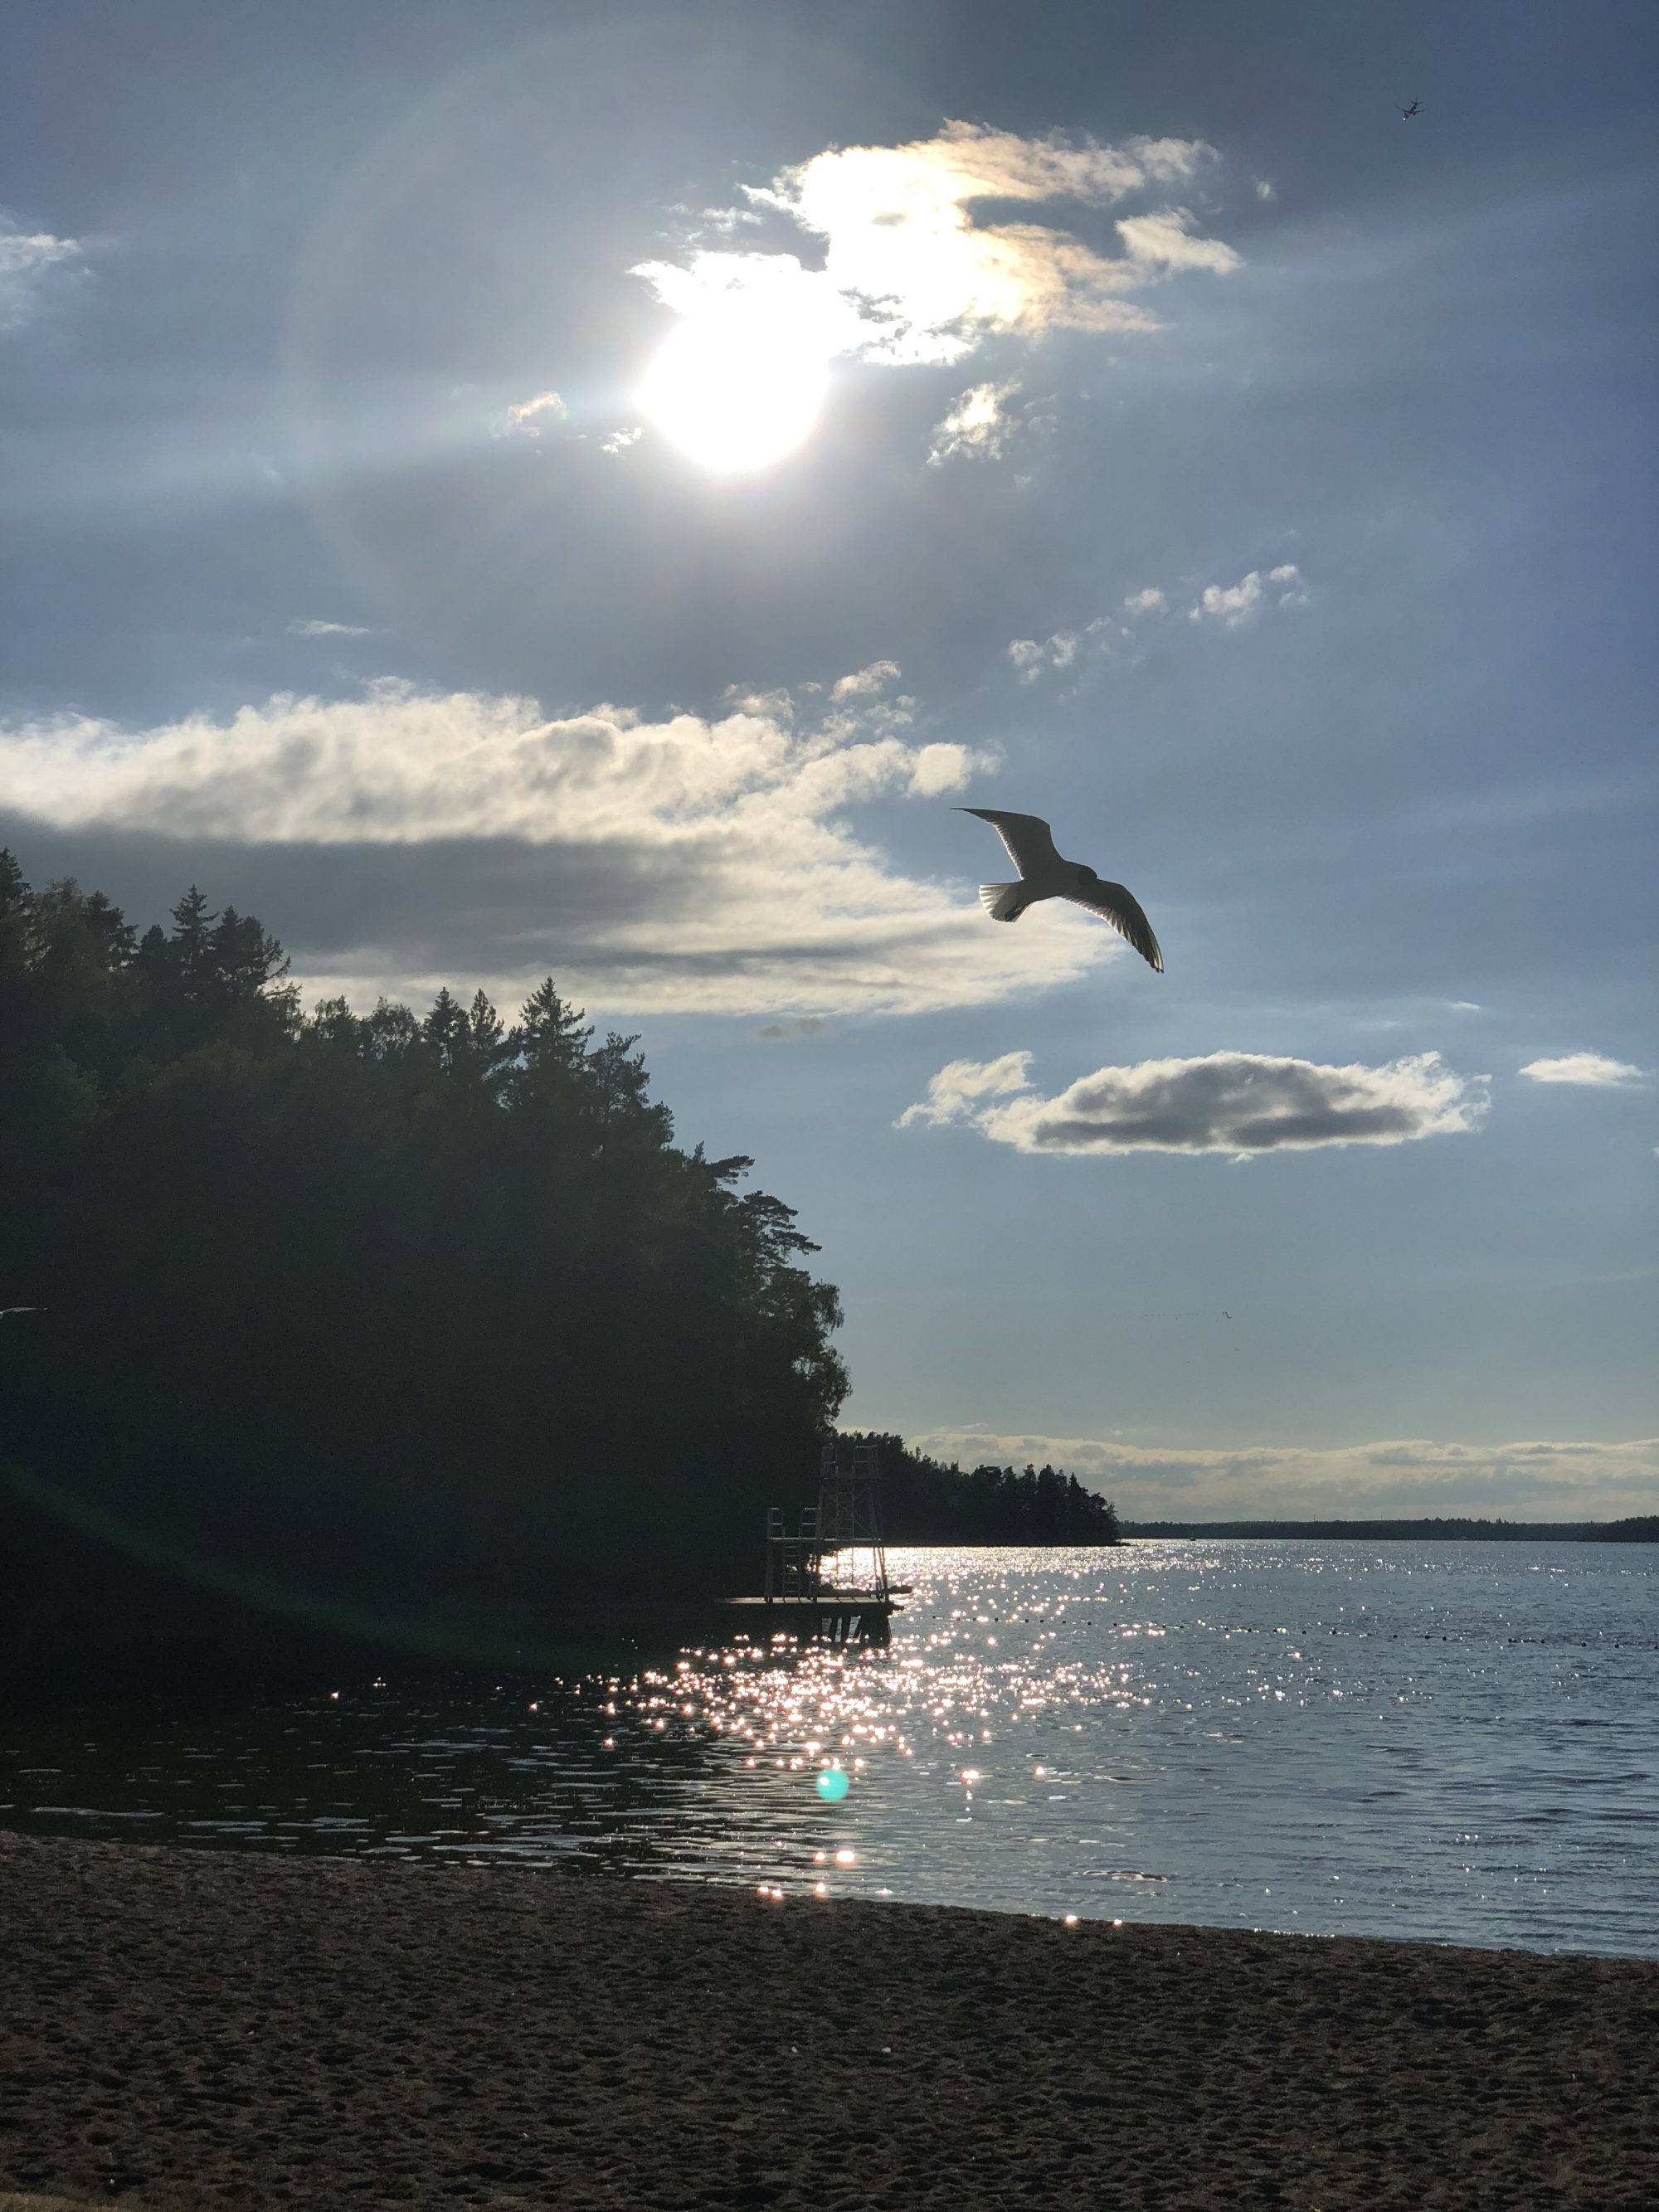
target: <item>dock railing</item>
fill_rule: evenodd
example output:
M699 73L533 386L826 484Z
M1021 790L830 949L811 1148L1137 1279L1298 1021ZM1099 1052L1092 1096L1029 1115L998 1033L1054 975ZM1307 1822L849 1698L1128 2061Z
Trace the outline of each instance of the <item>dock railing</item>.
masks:
M768 1604L780 1601L811 1601L817 1597L821 1581L822 1548L819 1534L819 1516L817 1508L804 1509L799 1531L793 1535L786 1531L781 1509L774 1507L769 1513L766 1553L764 1596Z

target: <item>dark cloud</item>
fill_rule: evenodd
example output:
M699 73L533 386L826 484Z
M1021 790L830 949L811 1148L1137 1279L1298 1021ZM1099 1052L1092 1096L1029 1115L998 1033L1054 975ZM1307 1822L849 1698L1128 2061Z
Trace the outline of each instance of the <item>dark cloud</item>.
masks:
M703 856L689 853L535 845L519 839L439 840L422 844L282 845L48 828L23 817L0 814L0 836L36 884L66 874L108 893L141 927L165 916L189 883L198 883L212 902L253 912L283 940L298 973L313 977L489 979L587 965L594 942L619 913L665 927L706 887Z
M966 1123L993 1139L1029 1152L1102 1153L1150 1150L1231 1154L1355 1144L1389 1145L1475 1127L1486 1109L1483 1078L1463 1078L1445 1068L1436 1053L1419 1054L1376 1066L1322 1065L1291 1058L1233 1053L1103 1068L1046 1100L1030 1088L1030 1054L1015 1052L991 1063L953 1062L932 1079L927 1099L908 1109L901 1122Z
M15 841L34 873L74 872L144 915L167 909L184 880L254 912L283 938L306 985L362 998L420 990L469 974L502 1000L554 971L572 993L619 1012L913 1012L984 1000L1079 974L1117 948L1073 916L1018 933L988 932L966 896L898 871L846 821L851 805L885 796L939 799L987 763L962 744L913 737L914 699L875 697L898 671L882 662L799 708L785 691L728 696L715 719L676 711L658 722L612 705L550 720L531 701L467 692L438 696L386 678L345 701L281 695L221 720L198 715L135 732L79 715L0 729L0 771L9 791Z

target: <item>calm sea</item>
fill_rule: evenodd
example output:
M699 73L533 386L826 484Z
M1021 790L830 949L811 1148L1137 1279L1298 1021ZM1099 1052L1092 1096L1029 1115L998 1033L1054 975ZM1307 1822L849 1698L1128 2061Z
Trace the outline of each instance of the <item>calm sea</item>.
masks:
M278 1851L580 1864L629 1875L1059 1913L1659 1956L1659 1547L1573 1545L1340 1543L1140 1541L1115 1552L922 1550L894 1555L899 1577L915 1586L885 1650L705 1646L617 1666L441 1690L410 1681L215 1714L87 1708L2 1724L0 1827ZM823 1803L815 1778L831 1761L851 1778L844 1802Z

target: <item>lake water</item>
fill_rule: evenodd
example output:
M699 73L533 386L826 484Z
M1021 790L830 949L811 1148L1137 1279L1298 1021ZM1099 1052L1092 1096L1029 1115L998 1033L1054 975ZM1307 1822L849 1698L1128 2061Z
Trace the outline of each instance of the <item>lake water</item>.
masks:
M914 1588L884 1650L705 1646L616 1668L434 1688L397 1680L231 1712L82 1709L0 1724L0 1827L289 1852L456 1856L466 1861L577 1863L623 1874L1037 1911L1659 1956L1659 1547L1628 1545L1139 1541L1116 1551L896 1552L894 1572ZM831 1760L851 1778L843 1803L821 1802L814 1778Z

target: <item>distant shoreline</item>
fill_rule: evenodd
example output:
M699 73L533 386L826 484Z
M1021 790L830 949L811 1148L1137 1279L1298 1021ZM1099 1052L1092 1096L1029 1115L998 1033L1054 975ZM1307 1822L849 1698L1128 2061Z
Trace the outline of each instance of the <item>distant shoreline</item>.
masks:
M1632 2212L1650 2202L1659 2099L1659 1966L1639 1960L1276 1934L850 1901L530 1869L268 1858L242 1852L0 1837L0 1953L8 1962L0 2063L0 2186L138 2203L152 2212L281 2205L289 2212L557 2204L562 2212L949 2212L997 2205L1082 2212L1125 2205L1201 2212L1272 2205L1370 2212L1382 2205L1549 2205L1559 2212Z
M1385 1519L1159 1521L1121 1521L1123 1538L1190 1538L1200 1540L1248 1538L1376 1540L1659 1542L1659 1516L1644 1516L1609 1522L1532 1522L1454 1518Z

